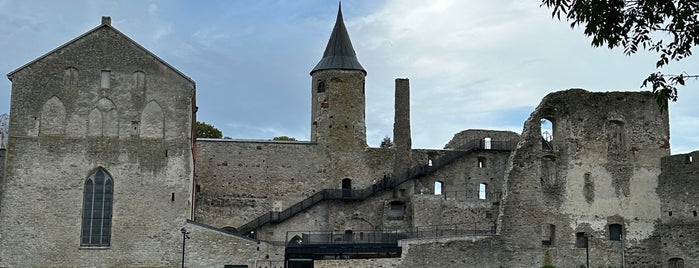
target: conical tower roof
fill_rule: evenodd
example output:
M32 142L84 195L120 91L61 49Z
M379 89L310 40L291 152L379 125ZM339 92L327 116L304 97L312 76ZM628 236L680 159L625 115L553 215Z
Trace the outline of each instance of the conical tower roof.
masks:
M319 63L315 66L311 72L311 74L317 71L330 69L351 70L358 70L364 72L366 75L366 70L362 67L357 58L348 33L344 23L340 4L337 16L336 22L322 58Z

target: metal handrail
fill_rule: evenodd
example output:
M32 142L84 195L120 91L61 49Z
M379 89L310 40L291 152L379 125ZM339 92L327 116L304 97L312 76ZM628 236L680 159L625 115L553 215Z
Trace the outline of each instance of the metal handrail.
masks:
M392 189L401 184L410 180L426 176L445 166L450 164L461 157L474 150L486 149L486 144L481 140L472 140L470 144L471 146L465 150L448 151L442 156L433 161L430 166L427 164L415 166L407 170L402 174L391 176L387 175L377 184L372 185L363 189L324 189L280 212L268 212L258 217L238 228L238 233L244 234L248 234L266 224L271 223L279 223L311 207L320 202L327 200L344 200L348 201L355 200L360 201L372 196L377 193L388 189ZM491 141L488 149L497 150L510 150L514 149L510 141L506 141L501 143L497 141Z

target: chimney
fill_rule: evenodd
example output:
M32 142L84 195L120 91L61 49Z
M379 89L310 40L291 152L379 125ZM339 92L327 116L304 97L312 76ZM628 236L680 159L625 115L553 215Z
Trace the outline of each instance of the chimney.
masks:
M101 20L101 24L103 25L107 24L105 25L110 25L111 27L111 17L109 16L102 16Z
M410 167L412 161L411 148L411 137L410 114L410 95L409 80L406 78L399 78L395 80L395 102L393 138L394 165L393 170L393 174L399 177L403 176Z

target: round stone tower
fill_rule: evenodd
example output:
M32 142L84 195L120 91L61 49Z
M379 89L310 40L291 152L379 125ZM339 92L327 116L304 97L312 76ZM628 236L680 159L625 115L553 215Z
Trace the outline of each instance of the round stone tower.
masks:
M322 58L310 73L312 80L311 140L316 142L320 145L333 150L352 151L364 150L367 146L366 139L365 110L365 92L364 88L366 72L357 59L356 55L344 23L340 6L338 10L336 22L328 43Z

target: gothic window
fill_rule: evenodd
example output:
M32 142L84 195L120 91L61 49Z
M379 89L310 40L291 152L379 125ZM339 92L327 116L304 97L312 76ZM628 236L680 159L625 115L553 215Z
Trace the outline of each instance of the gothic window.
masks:
M609 227L610 240L615 241L621 241L622 239L622 225L618 224L610 224Z
M81 238L81 247L106 247L110 246L113 191L113 183L112 179L104 169L100 168L85 180L84 186L83 207Z
M544 150L553 150L553 145L552 145L554 137L554 125L553 121L546 118L542 118L544 119L541 119L541 127L540 125L542 148Z

